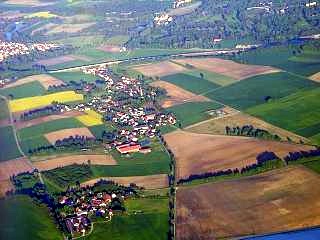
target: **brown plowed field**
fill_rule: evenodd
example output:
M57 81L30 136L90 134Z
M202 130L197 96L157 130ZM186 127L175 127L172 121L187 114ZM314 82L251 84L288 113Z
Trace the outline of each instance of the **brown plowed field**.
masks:
M223 239L231 237L291 230L320 225L320 176L308 169L296 166L277 170L255 176L221 182L204 184L193 187L187 187L179 188L177 194L177 239L180 240L202 240Z
M111 155L72 155L70 156L58 157L56 158L45 160L34 162L33 163L34 167L41 171L45 171L74 164L79 164L88 163L88 159L92 165L117 165L117 162L113 159Z
M165 89L167 92L167 98L162 102L161 107L166 108L181 104L188 102L204 102L209 101L211 100L203 96L197 95L193 93L183 89L173 84L163 81L156 81L152 83L151 82L151 86L158 87Z
M0 181L0 198L5 196L7 192L13 190L14 188L14 187L10 180L2 180L4 181Z
M260 153L266 151L273 151L280 157L284 157L288 152L314 149L310 146L293 144L282 142L267 141L244 137L230 136L199 134L178 130L171 133L164 135L166 141L169 147L173 152L176 158L177 166L177 178L184 178L190 176L190 175L229 169L241 168L256 162L256 156Z
M175 60L175 62L182 64L189 64L197 68L217 73L234 78L235 79L240 80L254 76L262 74L266 74L270 73L279 72L280 70L272 67L266 66L250 65L240 64L230 60L226 60L215 58L186 58Z
M23 121L19 120L15 123L17 129L20 129L33 126L36 125L46 122L62 119L67 118L75 117L80 116L85 114L83 112L73 111L68 111L70 112L65 112L60 114L56 114L47 116L41 117L27 121Z
M119 46L107 44L108 45L104 45L97 48L99 50L100 50L110 53L119 53L121 49Z
M87 181L82 184L84 186L88 185L92 185L102 179L107 180L111 180L122 185L126 185L127 186L131 184L129 183L135 183L137 186L146 188L147 189L156 189L168 187L168 179L167 174L157 174L159 175L140 176L120 177L107 177L99 178Z
M21 159L17 159L0 162L0 181L7 180L11 177L10 176L18 174L24 172L32 171L33 169L33 168L30 162L25 158L19 158Z
M62 56L46 59L40 60L36 63L43 65L48 66L56 65L59 64L73 61L78 60L75 56L71 55L64 55L66 56Z
M17 81L7 85L3 88L9 88L22 85L23 84L32 82L37 81L46 89L48 89L49 86L56 85L60 85L64 83L64 82L50 75L45 74L41 74L39 75L34 75L30 76L17 80Z
M165 62L161 62L152 64L145 64L133 67L133 69L147 76L154 77L159 76L157 77L161 77L174 74L179 73L186 71L187 71L187 69L179 65L168 61L163 61Z
M281 128L277 127L262 120L240 112L216 119L209 120L201 123L201 122L192 126L187 127L186 130L191 132L205 134L225 135L225 126L234 127L247 125L251 125L257 128L266 130L273 134L276 134L284 140L287 140L287 137L289 137L295 142L300 142L300 140L307 143L311 141L308 139L288 131Z
M53 144L58 140L59 140L70 137L71 136L76 136L76 135L80 136L84 136L92 138L94 138L94 136L90 131L88 128L82 127L84 128L75 128L65 129L48 133L49 134L45 134L46 139L52 144Z

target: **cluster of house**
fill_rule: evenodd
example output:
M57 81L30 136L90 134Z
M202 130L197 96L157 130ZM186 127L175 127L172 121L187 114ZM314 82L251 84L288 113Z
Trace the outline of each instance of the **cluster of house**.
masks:
M105 120L117 127L118 133L112 146L116 148L122 154L137 152L147 153L151 151L150 147L142 146L137 142L142 138L151 138L155 137L158 129L163 126L172 125L176 124L176 118L171 114L158 112L152 105L147 107L142 105L132 104L132 101L139 99L154 99L157 94L154 88L149 87L145 87L139 79L122 76L116 76L105 66L97 66L93 67L86 67L82 69L84 73L98 76L104 80L104 84L105 94L98 96L94 96L85 103L76 104L72 109L70 107L64 108L63 111L68 111L72 110L81 111L93 110L105 116Z
M67 228L69 232L73 235L76 233L85 235L91 226L91 217L101 217L106 219L111 220L113 213L111 206L112 199L117 198L117 194L109 194L105 192L94 193L90 191L79 196L75 194L75 197L65 196L60 197L59 201L60 207L60 213L63 217ZM67 213L63 212L64 207L68 208L73 210Z
M173 17L166 13L162 13L164 14L156 15L154 18L154 23L159 26L163 25L167 25L171 22L173 21Z
M11 42L1 41L0 39L0 63L4 61L6 59L10 57L12 57L20 55L26 55L30 54L33 50L44 52L55 48L59 48L60 46L56 44L46 43L37 43L28 45L23 43Z

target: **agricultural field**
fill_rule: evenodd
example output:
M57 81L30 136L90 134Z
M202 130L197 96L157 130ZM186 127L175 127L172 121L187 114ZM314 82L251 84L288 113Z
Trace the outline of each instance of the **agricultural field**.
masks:
M177 119L178 124L181 124L182 129L183 128L196 123L200 122L208 119L212 117L208 114L208 111L218 109L222 107L222 105L218 103L214 102L188 102L190 103L186 103L179 105L167 108L166 111L174 113Z
M44 134L45 138L53 145L58 140L59 140L70 137L71 136L75 137L76 136L82 136L90 138L94 138L94 136L87 127L80 127L78 128L64 128L64 129L51 132Z
M316 141L315 142L319 144L318 138L320 131L320 116L319 107L320 87L315 89L311 90L300 91L278 100L272 101L268 103L256 106L248 109L247 112L252 115L260 118L274 125L296 133L305 137L313 138L314 137Z
M237 127L237 126L241 127L247 125L251 125L255 128L266 130L270 133L278 135L282 140L287 140L288 136L293 142L298 142L302 141L306 143L310 142L310 140L306 138L281 128L275 126L260 119L241 112L235 112L237 113L232 113L223 117L219 117L190 126L184 129L191 132L203 134L224 135L226 134L226 127Z
M128 212L140 212L136 214L121 215L113 217L112 221L108 223L95 224L95 227L93 233L83 239L90 240L97 240L102 238L105 236L112 236L112 239L121 240L125 239L130 240L138 239L145 240L153 239L158 240L163 240L167 239L167 232L169 228L168 219L168 199L164 198L165 199L139 199L129 200L126 204L126 208Z
M179 65L169 61L163 61L165 62L154 63L141 65L133 67L134 70L139 72L146 76L155 77L161 77L179 73L186 71L187 69Z
M21 158L12 160L6 161L4 161L0 162L0 181L9 180L12 175L16 175L23 172L28 172L33 170L33 168L27 158Z
M85 111L85 115L83 115L76 117L77 120L84 124L84 125L89 127L103 124L102 118L103 118L101 114L99 114L96 112L92 110L87 110L89 111Z
M79 82L82 80L88 82L93 82L98 79L101 79L97 76L96 76L89 74L84 74L84 73L80 71L76 71L74 72L60 72L50 73L50 75L56 78L60 79L64 82L67 83L71 81Z
M220 87L220 86L212 82L207 80L203 77L203 78L183 73L179 73L177 74L169 75L161 78L161 80L174 84L186 90L196 94L204 94L217 88Z
M192 174L196 174L239 168L237 169L256 163L256 159L257 155L265 151L271 151L281 158L285 156L290 152L315 149L311 146L294 144L285 142L269 141L245 137L199 134L178 130L164 135L166 141L169 147L173 152L176 158L177 174L177 179L189 177Z
M166 108L181 104L188 102L206 102L211 100L203 96L197 95L193 93L183 89L175 85L168 82L162 81L156 81L149 84L154 87L158 87L166 90L166 97L162 100L161 105L164 108Z
M7 104L6 100L4 98L0 97L0 124L3 121L7 121L9 119L10 115L10 114Z
M208 239L238 237L248 235L264 234L272 232L276 232L292 230L314 226L320 223L319 211L317 207L319 200L320 194L318 186L320 179L319 175L303 167L296 166L276 170L258 175L235 180L224 181L215 183L204 184L192 187L180 187L177 193L177 239L182 240L195 238Z
M78 127L80 128L84 126L81 122L74 118L66 118L64 119L60 119L46 122L35 125L21 129L18 132L18 137L24 152L28 152L29 149L33 149L40 146L49 145L49 141L46 139L44 135L53 132L65 129L77 128Z
M179 59L174 61L180 64L190 65L198 69L204 70L216 73L230 77L234 79L240 80L244 79L258 75L279 72L279 70L272 67L264 66L250 65L240 64L233 61L216 58L186 58L184 59Z
M278 99L299 91L303 89L312 89L320 86L319 84L315 82L299 76L283 72L275 73L262 75L249 78L228 86L218 89L207 94L206 96L210 98L223 103L232 107L239 109L245 109L257 105L264 103L267 101Z
M18 148L14 135L13 129L11 126L7 126L5 127L0 127L0 147L1 151L0 152L0 161L4 161L17 158L22 156Z
M69 62L82 61L83 61L84 64L86 61L90 61L90 59L89 58L73 55L64 55L66 56L61 56L52 58L39 60L37 63L41 65L43 65L50 68L52 66L56 66L59 64L65 64Z
M17 99L43 95L46 91L44 87L38 82L36 81L32 81L34 82L25 83L21 85L8 88L6 88L0 89L0 94L4 96L9 99Z
M319 72L320 66L319 58L320 56L320 52L318 47L316 47L318 41L313 41L311 42L305 42L301 44L303 46L302 49L297 45L283 45L265 48L258 48L257 50L251 51L246 52L234 57L234 60L238 62L249 64L270 65L290 72L308 77Z
M45 2L38 0L8 0L3 3L10 5L14 5L31 6L45 6L54 4L56 2Z
M146 189L155 189L164 188L168 187L168 175L166 174L155 174L157 175L139 176L119 177L103 177L95 179L90 180L82 183L81 185L84 186L93 185L102 179L107 180L111 180L119 184L123 185L128 186L132 183L136 184L137 186L142 187Z
M51 86L56 85L60 85L64 82L47 74L41 74L39 75L34 75L22 78L5 86L4 89L9 88L11 88L23 85L24 86L28 83L34 83L35 81L40 83L46 90Z
M0 210L2 214L2 217L0 221L0 225L1 231L0 235L1 239L13 240L18 239L43 240L53 240L62 239L62 235L57 228L53 220L50 216L46 206L36 204L27 196L18 195L10 197L4 200L0 200Z
M53 158L46 159L38 161L34 161L33 164L34 167L41 171L47 171L52 169L59 168L75 164L81 165L82 164L88 164L90 161L90 164L95 165L106 165L108 166L115 165L118 163L109 155L92 155L86 154L88 155L72 155Z
M9 107L12 112L17 112L24 111L32 109L49 105L53 102L55 101L61 103L73 102L77 101L81 101L83 100L83 96L82 94L78 94L73 91L63 91L65 92L60 92L46 95L42 96L39 96L24 98L9 101Z

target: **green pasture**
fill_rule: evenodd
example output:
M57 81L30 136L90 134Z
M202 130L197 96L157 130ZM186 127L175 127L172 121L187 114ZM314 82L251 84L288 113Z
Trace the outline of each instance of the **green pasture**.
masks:
M1 89L0 90L0 94L10 99L16 99L28 97L38 96L43 95L46 91L46 90L38 81L34 81L32 82L26 83L21 85L9 88Z
M17 146L13 130L11 126L7 126L5 127L0 127L0 161L3 161L17 158L22 156Z

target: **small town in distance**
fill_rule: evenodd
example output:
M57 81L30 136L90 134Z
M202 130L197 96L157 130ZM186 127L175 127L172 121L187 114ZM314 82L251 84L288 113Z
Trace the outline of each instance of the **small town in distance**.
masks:
M320 49L320 1L301 0L258 1L216 0L142 0L138 1L120 0L5 0L0 3L0 209L2 216L0 223L0 239L53 240L94 240L98 239L131 240L255 239L260 240L297 239L312 240L320 238L320 211L318 207L320 199Z

